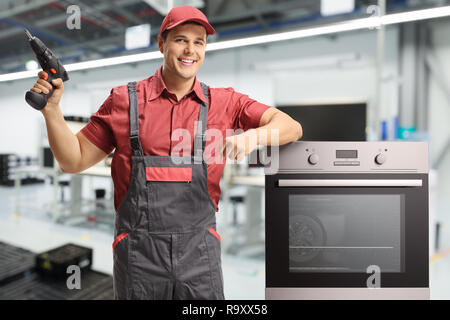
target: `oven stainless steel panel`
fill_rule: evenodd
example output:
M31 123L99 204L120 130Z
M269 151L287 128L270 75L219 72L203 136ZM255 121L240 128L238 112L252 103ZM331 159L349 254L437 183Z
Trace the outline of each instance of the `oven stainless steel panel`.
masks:
M428 173L429 169L428 160L428 144L425 142L400 142L392 141L370 142L300 142L295 142L279 147L277 168L271 168L277 170L266 170L266 174L279 173L294 173L311 172L323 173L353 172L366 173L372 172L423 173ZM338 151L351 151L357 150L356 158L336 158Z

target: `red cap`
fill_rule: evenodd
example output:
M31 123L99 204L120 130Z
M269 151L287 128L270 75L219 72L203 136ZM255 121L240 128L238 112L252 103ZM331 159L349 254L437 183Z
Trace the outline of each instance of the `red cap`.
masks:
M169 30L185 22L190 21L198 22L205 27L207 34L214 34L215 32L214 28L210 25L205 15L199 10L191 6L180 6L170 10L170 11L164 19L161 25L160 30L161 35L165 30Z

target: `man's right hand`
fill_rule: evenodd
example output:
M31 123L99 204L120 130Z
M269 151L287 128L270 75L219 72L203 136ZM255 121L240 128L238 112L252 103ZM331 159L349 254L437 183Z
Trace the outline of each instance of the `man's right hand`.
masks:
M53 86L55 87L51 97L49 97L47 104L41 111L48 111L51 109L58 108L59 104L62 94L64 90L64 85L62 79L58 78L59 79L53 79L52 82ZM30 90L39 93L43 92L44 94L48 94L52 88L51 84L44 80L48 75L45 71L41 71L37 74L39 78L34 85Z

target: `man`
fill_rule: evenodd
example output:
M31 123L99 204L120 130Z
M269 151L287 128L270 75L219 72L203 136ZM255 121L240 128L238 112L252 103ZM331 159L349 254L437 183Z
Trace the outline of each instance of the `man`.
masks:
M164 56L163 66L151 78L112 89L110 95L84 128L74 136L64 122L59 103L64 88L61 79L52 80L56 89L42 112L45 118L51 148L63 171L69 173L80 172L100 161L115 149L111 170L114 186L116 211L114 251L114 284L116 299L224 299L220 254L220 238L215 227L215 214L220 195L219 181L225 164L219 161L208 161L204 150L213 143L207 130L215 130L225 135L226 129L243 129L244 133L224 138L223 155L231 159L241 159L262 143L281 145L299 139L303 133L300 124L278 110L257 102L231 88L210 88L198 81L196 75L204 60L207 36L215 32L202 12L192 7L184 6L172 9L163 21L158 38L159 49ZM184 146L182 155L173 151L181 144L174 133L180 130L187 131L188 141L181 141ZM31 90L47 93L51 86L40 78ZM272 129L278 130L278 142L269 135ZM43 78L46 73L40 72L38 77ZM264 142L262 136L269 136Z

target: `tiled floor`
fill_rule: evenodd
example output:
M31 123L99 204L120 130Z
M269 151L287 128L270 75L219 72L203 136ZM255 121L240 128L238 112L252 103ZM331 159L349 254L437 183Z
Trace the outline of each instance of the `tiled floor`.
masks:
M94 255L93 260L93 269L99 271L112 274L112 250L113 234L111 226L96 227L94 222L85 222L83 227L77 226L68 226L52 222L50 215L45 213L41 210L29 209L23 209L19 216L15 211L15 193L14 188L0 187L0 240L36 252L41 252L61 245L70 242L93 248ZM265 276L264 263L263 259L252 259L226 254L222 256L226 299L264 299ZM432 299L450 299L450 249L450 228L445 227L449 225L441 220L442 224L440 245L442 249L430 259L430 283ZM41 207L48 203L52 189L47 185L23 186L22 199L23 203L31 204ZM220 218L217 225L220 231Z

